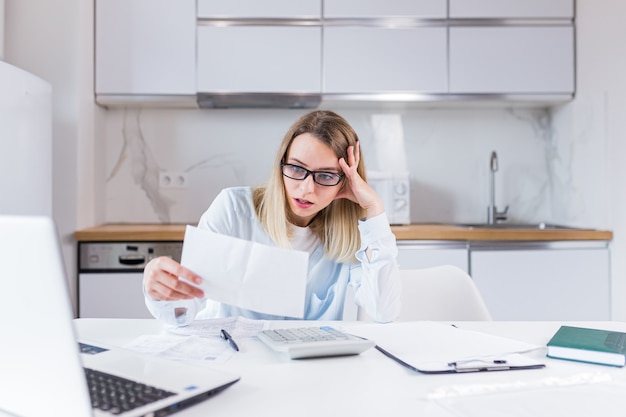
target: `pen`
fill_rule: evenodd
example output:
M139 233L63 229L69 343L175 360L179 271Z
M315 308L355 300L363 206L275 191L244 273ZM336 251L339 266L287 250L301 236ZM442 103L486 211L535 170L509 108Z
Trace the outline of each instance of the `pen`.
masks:
M232 337L226 330L222 329L221 330L221 338L227 341L232 348L236 351L239 351L239 347L238 346Z

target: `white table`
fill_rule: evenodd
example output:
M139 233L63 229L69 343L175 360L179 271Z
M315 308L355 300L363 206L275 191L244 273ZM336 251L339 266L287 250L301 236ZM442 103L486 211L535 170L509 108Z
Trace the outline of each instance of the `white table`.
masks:
M241 375L239 382L209 400L176 414L180 416L336 416L482 416L590 416L595 415L623 417L626 413L626 368L617 368L545 358L545 352L530 353L546 362L546 368L533 370L436 375L419 374L402 367L373 349L356 356L302 360L291 360L270 350L255 338L237 339L240 351L223 363L203 365L225 370ZM457 327L515 339L543 346L562 324L626 331L626 323L618 322L455 322ZM165 327L159 321L146 319L76 319L75 324L79 337L114 345L123 345L143 334L161 334ZM470 395L434 400L431 395L442 391L450 393L450 387L485 387L496 393ZM302 322L276 322L272 325L302 325ZM386 324L392 329L397 324Z

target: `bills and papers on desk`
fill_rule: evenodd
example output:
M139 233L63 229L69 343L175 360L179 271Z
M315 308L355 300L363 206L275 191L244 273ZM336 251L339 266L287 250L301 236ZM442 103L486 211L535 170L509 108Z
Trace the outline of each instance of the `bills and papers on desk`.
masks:
M249 319L242 317L229 317L225 318L203 319L193 321L191 324L181 327L173 327L168 330L172 333L189 336L202 336L200 337L220 336L221 330L225 330L236 339L244 337L255 337L261 331L268 327L267 321Z
M386 356L406 367L420 373L457 373L487 371L495 371L542 368L546 365L523 354L544 348L543 347L515 340L457 328L446 324L433 322L409 322L395 324L392 329L394 334L389 334L390 328L383 325L371 325L359 326L349 330L353 334L376 341L377 349ZM402 337L397 337L398 333L402 333Z
M185 234L181 259L181 264L202 277L204 282L199 286L212 300L267 314L299 318L304 317L306 282L308 267L308 253L266 245L219 234L187 225Z
M154 355L169 359L182 361L223 362L232 356L234 352L224 341L217 337L213 338L208 338L197 336L183 336L171 334L160 334L158 335L143 335L135 339L123 346L124 348L141 353Z
M200 361L223 362L230 358L235 352L228 343L224 343L224 340L220 337L222 330L226 330L233 340L254 337L262 330L267 328L267 322L263 320L254 320L241 317L230 317L226 318L197 320L184 327L172 327L164 334L140 336L124 346L125 348L139 352L161 356L169 359L187 361Z

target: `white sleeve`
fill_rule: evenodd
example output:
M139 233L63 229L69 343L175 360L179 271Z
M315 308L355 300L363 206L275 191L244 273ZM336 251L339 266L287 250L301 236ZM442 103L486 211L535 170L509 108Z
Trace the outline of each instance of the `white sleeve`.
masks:
M145 286L144 291L145 304L152 315L156 318L168 324L176 326L185 326L189 324L193 321L197 314L203 307L204 302L200 299L169 301L156 300L149 295L145 293Z
M357 273L351 280L355 288L355 302L373 319L378 322L389 322L395 320L399 315L401 304L401 282L395 272L397 268L397 257L398 251L395 236L392 232L386 213L381 214L364 221L359 221L359 229L361 237L361 247L356 255L361 267L360 278ZM372 252L369 260L366 253L367 248Z
M148 309L154 317L169 324L177 326L184 326L189 324L195 319L198 314L206 308L207 304L207 298L187 300L169 301L156 300L145 293L145 286L142 286L144 290L145 303ZM223 190L218 195L207 210L202 216L197 227L211 230L218 233L226 233L232 225L234 213L232 206L232 202L227 192Z

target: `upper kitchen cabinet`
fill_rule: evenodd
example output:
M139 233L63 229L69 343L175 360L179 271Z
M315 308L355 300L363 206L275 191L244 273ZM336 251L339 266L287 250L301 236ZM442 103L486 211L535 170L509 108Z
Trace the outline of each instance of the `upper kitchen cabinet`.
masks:
M198 18L205 19L305 19L319 19L321 14L321 4L320 0L232 0L227 1L221 0L198 0L198 8L197 12Z
M449 50L450 70L450 93L471 94L538 94L572 96L575 87L574 72L574 32L572 26L540 27L511 27L494 26L490 27L452 27L449 34L450 38Z
M449 17L454 19L457 18L476 18L480 19L491 18L567 18L571 19L574 15L574 0L460 0L449 0Z
M429 106L452 102L463 105L489 101L497 105L531 104L545 107L573 99L575 89L575 40L573 0L270 0L96 0L95 67L96 101L103 105L139 105L143 106L315 108L323 101L330 105L421 105L424 101Z
M450 94L498 95L524 97L534 96L546 100L564 101L572 98L575 92L575 51L574 6L573 0L450 0L449 41L449 90Z
M181 101L195 102L196 44L196 0L95 0L95 90L97 102L104 105L115 104L119 101L150 101L157 98L172 105Z
M314 93L319 95L321 90L321 51L320 45L321 29L317 27L263 26L218 27L203 26L198 28L198 63L197 84L199 92L228 93Z
M324 19L364 19L362 18L374 19L398 17L425 18L434 19L432 18L445 19L447 16L447 7L446 0L423 0L417 1L395 0L388 0L384 1L376 0L324 0Z
M399 94L426 93L445 93L447 88L447 55L446 51L447 35L445 28L425 27L392 28L388 27L327 27L324 31L323 56L324 94L371 94L375 95L393 93Z
M321 0L311 1L272 0L260 2L253 0L228 1L200 0L198 4L197 55L197 76L198 102L201 107L288 107L292 108L315 107L319 104L321 92L321 39Z
M323 91L325 100L339 99L384 100L391 95L411 100L416 93L447 93L447 28L445 24L447 9L446 0L403 1L399 0L380 1L368 0L324 0L323 67ZM428 20L438 22L436 26L424 23Z

